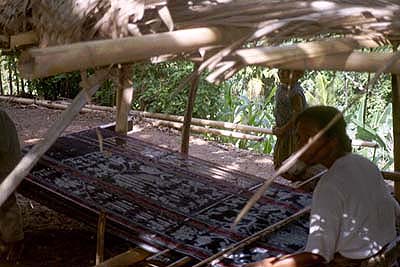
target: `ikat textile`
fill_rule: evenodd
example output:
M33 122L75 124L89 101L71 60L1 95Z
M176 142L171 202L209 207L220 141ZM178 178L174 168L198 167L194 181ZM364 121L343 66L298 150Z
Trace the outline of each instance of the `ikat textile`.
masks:
M43 157L27 178L28 182L39 184L48 190L48 194L58 194L85 209L96 212L104 210L115 229L124 229L125 233L131 233L127 237L161 248L170 248L181 253L200 259L204 259L241 240L265 228L290 216L311 203L311 195L291 188L285 185L273 184L236 228L232 229L231 224L235 217L263 180L257 177L224 168L215 164L192 157L185 157L179 153L158 147L131 137L120 136L110 130L99 128L103 139L103 150L100 151L96 131L92 129L59 138ZM308 231L308 214L300 219L289 224L217 262L215 266L239 266L245 263L271 256L298 251L305 245Z

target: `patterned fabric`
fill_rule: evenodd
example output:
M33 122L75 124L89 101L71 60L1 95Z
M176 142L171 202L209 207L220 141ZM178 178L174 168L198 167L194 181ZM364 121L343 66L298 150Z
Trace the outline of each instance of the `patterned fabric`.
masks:
M144 242L160 248L171 248L176 251L202 259L206 258L256 232L293 214L311 202L311 195L282 185L274 184L236 228L232 229L231 224L238 213L253 193L252 188L264 181L260 178L225 169L217 165L191 157L187 159L178 153L157 147L129 137L118 136L113 132L102 129L104 151L100 153L95 130L90 130L59 138L56 142L32 171L25 183L36 183L47 189L47 194L62 195L66 200L79 205L83 209L94 211L105 210L109 219L124 233L129 233L125 237ZM294 251L303 246L307 236L306 231L307 226L302 222L295 222L246 249L251 255L238 258L243 262L248 262L254 258Z

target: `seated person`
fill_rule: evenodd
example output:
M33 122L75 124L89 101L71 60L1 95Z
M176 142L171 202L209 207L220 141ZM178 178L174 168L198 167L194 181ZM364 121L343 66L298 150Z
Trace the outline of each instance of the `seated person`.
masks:
M22 219L15 194L12 194L0 208L0 258L12 261L19 258L23 248L23 240L24 236ZM17 132L14 124L5 111L0 110L0 184L14 168L20 159L21 154L19 141Z
M340 119L299 158L308 165L319 163L325 166L328 170L318 183L313 194L310 218L310 231L304 252L277 258L270 258L254 263L248 264L247 267L265 267L272 266L276 267L317 266L360 266L362 261L378 253L396 237L395 222L400 213L400 207L388 191L380 171L375 165L368 160L358 155L351 153L351 141L346 133L346 125L343 117L338 110L332 107L320 106L315 106L307 109L298 116L295 122L298 148L304 146L308 140L329 123L336 115L340 114Z

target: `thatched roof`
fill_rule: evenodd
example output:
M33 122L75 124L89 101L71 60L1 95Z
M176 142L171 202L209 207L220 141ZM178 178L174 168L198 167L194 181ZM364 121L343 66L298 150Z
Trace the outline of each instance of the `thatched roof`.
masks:
M247 34L237 35L238 42L229 50L228 54L250 42L263 39L262 45L276 45L288 40L299 38L303 40L322 40L333 36L360 37L375 41L378 46L400 41L400 2L396 0L339 0L321 1L305 0L301 1L293 0L209 0L203 1L193 0L32 0L3 0L0 4L0 42L7 49L7 41L8 36L32 30L38 38L38 48L84 41L146 35L150 33L156 33L202 27L219 27L224 32L240 29ZM178 50L171 54L181 54ZM252 46L261 44L253 42Z
M17 34L32 29L37 32L41 46L70 43L87 40L112 38L136 35L179 29L207 26L243 27L253 29L260 29L272 23L280 22L284 25L278 30L280 34L275 39L276 31L269 34L275 42L294 37L307 38L338 33L356 35L367 35L385 39L400 39L400 3L396 0L340 0L322 1L272 0L241 0L231 1L227 0L191 1L176 0L174 1L158 0L11 0L0 2L0 35L7 35Z

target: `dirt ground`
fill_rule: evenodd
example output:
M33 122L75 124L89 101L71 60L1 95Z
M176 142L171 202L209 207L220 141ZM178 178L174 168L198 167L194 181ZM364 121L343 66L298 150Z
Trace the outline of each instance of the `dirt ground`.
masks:
M17 266L91 266L95 264L96 246L96 235L95 231L82 223L61 214L22 196L18 194L18 200L24 217L25 247L21 260L14 263L0 262L0 267ZM209 161L216 162L225 167L264 177L271 173L273 168L272 160L270 156L238 149L232 146L210 142L198 137L190 137L190 155ZM49 109L33 105L27 106L0 102L0 108L6 110L15 123L20 136L21 144L28 145L39 141L44 135L47 129L59 118L61 111ZM178 151L180 147L180 136L178 131L153 127L149 122L140 121L134 127L131 136L165 147ZM114 115L110 112L80 114L66 130L64 134L79 131L106 124L114 121ZM106 252L106 258L126 250L130 245L113 237L109 237L105 240Z

